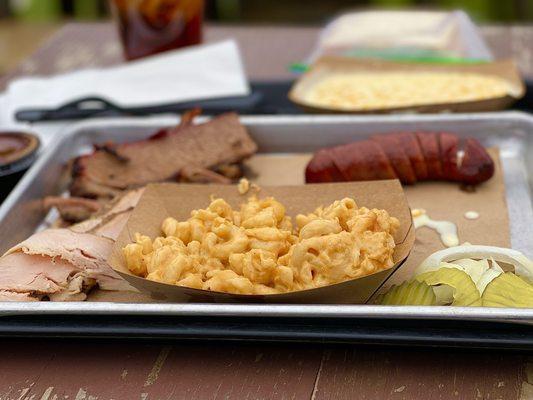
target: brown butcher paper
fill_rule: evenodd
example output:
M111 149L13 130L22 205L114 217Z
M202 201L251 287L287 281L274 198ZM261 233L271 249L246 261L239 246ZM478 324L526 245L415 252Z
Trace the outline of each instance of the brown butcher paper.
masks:
M479 245L488 245L502 247L510 247L510 234L509 221L503 176L498 149L487 149L495 164L495 174L489 181L475 187L473 191L464 190L458 184L449 182L425 182L410 186L403 186L411 209L421 208L426 210L427 214L434 220L445 220L450 221L457 225L460 244L468 243ZM384 289L393 284L398 284L411 278L414 271L421 262L431 254L445 248L437 232L427 227L421 227L416 230L416 239L414 248L404 266L395 273L387 282ZM471 220L465 218L466 211L474 211L479 214L479 218Z
M510 247L510 234L503 173L497 148L487 149L495 163L495 173L491 179L471 190L465 190L459 183L436 181L420 182L414 185L404 185L404 191L411 209L421 208L426 210L428 215L435 220L447 220L457 225L460 244L466 243ZM305 184L304 170L313 154L302 154L282 155L259 154L246 161L246 165L252 175L256 176L254 181L260 185L287 184ZM414 271L421 261L434 252L445 248L437 232L427 227L416 229L416 239L413 249L405 263L387 280L382 289L386 289L393 284L398 284L411 278ZM464 215L468 211L476 211L480 218L472 220L466 219Z

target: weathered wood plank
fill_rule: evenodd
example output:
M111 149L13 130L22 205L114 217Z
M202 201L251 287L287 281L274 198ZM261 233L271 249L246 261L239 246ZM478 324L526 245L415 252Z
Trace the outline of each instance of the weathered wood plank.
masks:
M326 350L323 364L320 371L313 400L343 400L386 399L405 400L428 399L434 400L463 399L491 399L514 400L519 398L522 384L525 379L523 367L525 362L525 357L521 355L490 352L486 353L451 350L444 351L434 350L386 350L352 347L338 347Z
M143 384L151 369L153 364L159 353L161 346L153 345L112 344L88 342L28 341L24 342L13 342L7 341L0 345L2 360L0 364L0 399L40 399L47 400L67 398L81 400L88 400L90 396L105 399L109 398L120 399L127 393L135 393L137 399L142 391Z
M5 342L0 345L2 360L0 364L0 399L41 399L45 400L60 399L82 400L99 399L310 399L315 380L322 356L321 346L306 347L297 345L259 345L212 343L187 343L164 346L143 343L47 342L28 341L12 343Z
M148 388L154 396L164 398L165 396L192 399L310 399L322 353L320 347L309 347L282 345L257 345L212 343L208 346L196 345L182 345L173 347L166 361L166 368L162 369L158 379Z

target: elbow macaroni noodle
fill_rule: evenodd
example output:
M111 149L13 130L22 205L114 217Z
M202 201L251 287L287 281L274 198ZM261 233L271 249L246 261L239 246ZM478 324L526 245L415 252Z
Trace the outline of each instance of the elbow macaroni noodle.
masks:
M200 289L239 294L272 294L320 287L364 276L391 267L395 244L392 236L399 226L399 221L383 210L358 207L353 199L347 198L337 201L326 207L320 207L310 214L296 216L294 226L283 205L273 198L257 199L254 195L236 211L223 199L214 199L206 209L192 210L190 219L181 222L169 217L163 221L161 229L163 235L152 240L148 237L137 233L134 242L124 247L123 251L128 268L134 274L154 281Z

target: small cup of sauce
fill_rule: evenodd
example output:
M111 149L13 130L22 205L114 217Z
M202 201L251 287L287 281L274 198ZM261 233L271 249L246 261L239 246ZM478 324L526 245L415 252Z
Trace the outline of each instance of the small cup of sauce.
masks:
M37 136L33 134L22 132L7 131L3 132L0 131L0 202L4 200L27 170L32 165L36 158L40 142Z

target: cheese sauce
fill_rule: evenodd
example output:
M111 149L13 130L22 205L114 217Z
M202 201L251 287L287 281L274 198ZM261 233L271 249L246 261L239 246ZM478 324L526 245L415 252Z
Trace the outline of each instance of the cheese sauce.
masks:
M474 220L479 218L479 213L475 211L467 211L464 215L465 218L470 220Z
M425 226L429 228L434 229L438 233L443 244L447 247L459 246L459 240L457 232L457 226L453 222L447 221L440 221L434 220L429 217L424 209L413 209L412 214L415 228L417 229Z

